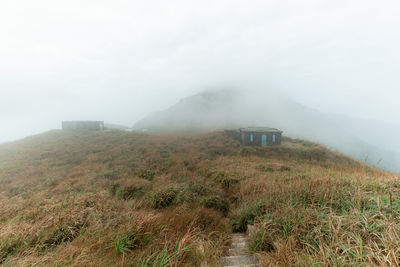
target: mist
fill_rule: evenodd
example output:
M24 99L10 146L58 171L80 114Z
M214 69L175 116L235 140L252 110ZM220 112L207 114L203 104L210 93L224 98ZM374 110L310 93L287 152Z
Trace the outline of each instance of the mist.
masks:
M400 153L400 145L395 137L400 121L397 115L400 111L397 101L400 96L398 70L400 66L400 36L396 34L400 25L400 3L396 1L338 1L332 2L312 0L298 1L204 1L196 3L185 1L48 1L7 0L0 3L0 119L1 123L0 142L7 142L60 127L63 120L101 120L111 123L132 126L156 111L166 110L183 99L210 89L232 88L245 94L256 91L257 108L271 102L271 92L275 92L292 103L314 110L319 122L328 117L340 126L340 131L379 149ZM283 127L293 136L310 138L331 145L338 137L327 130L315 131L325 125L310 120L305 124L296 124L295 115L286 110L284 116L275 115L276 120L258 121L258 124L270 122L272 127ZM214 116L214 124L222 125L225 120L239 122L244 113L234 114L239 117L231 118ZM254 99L245 103L243 98L236 103L243 111L253 112ZM306 129L314 129L308 134Z

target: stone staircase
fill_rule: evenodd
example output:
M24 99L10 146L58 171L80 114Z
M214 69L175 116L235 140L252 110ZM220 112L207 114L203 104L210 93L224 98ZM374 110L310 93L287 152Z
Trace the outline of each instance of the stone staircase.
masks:
M236 233L232 237L232 242L231 247L228 252L228 256L222 257L221 260L221 265L227 267L259 267L258 258L254 255L249 255L247 248L247 243L248 237L246 234Z

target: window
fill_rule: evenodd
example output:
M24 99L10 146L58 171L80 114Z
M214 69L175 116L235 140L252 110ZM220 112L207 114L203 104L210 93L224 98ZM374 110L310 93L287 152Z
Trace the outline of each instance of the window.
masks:
M254 141L254 137L252 133L250 136L250 141L253 142Z
M277 142L276 141L276 135L274 133L273 138L273 143Z

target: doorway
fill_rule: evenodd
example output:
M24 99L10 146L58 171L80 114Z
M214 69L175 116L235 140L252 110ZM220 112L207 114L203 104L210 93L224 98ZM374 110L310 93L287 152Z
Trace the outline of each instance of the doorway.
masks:
M267 135L263 134L262 137L262 146L266 146L267 142Z

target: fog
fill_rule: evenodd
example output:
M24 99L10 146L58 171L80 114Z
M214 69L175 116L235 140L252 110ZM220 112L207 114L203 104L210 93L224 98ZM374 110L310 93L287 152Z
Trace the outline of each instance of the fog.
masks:
M385 126L385 132L369 134L362 131L358 133L369 143L387 134L386 130L398 129L400 106L397 102L400 96L398 70L400 66L400 36L397 32L400 26L400 3L396 1L323 1L317 0L295 1L192 1L55 1L1 0L0 5L0 143L9 141L60 127L62 120L98 120L131 126L152 112L166 109L181 99L211 88L235 87L244 92L258 88L258 99L269 99L271 89L302 105L320 112L364 120L377 127ZM400 150L397 143L392 147L390 141L382 145L383 149Z

